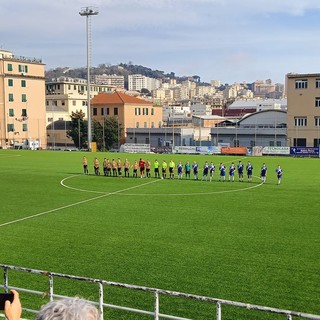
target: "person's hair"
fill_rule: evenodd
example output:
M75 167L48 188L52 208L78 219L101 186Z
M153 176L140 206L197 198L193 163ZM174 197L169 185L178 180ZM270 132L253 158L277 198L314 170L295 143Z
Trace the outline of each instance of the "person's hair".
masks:
M35 320L99 320L98 310L91 304L87 301L76 297L77 298L67 298L59 300L55 300L44 305L36 316Z

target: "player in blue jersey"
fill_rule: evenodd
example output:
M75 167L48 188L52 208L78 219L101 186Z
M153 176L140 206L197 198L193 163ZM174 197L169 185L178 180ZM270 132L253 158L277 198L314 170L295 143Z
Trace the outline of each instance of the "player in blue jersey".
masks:
M198 180L198 165L196 161L194 161L193 166L192 164L194 179L197 180Z
M278 168L277 166L276 171L278 182L277 184L280 185L282 179L283 171L280 165L278 165Z
M213 178L213 175L215 171L215 166L213 162L211 162L209 166L210 181L211 182Z
M182 179L183 170L183 166L181 162L180 160L177 166L178 179Z
M239 179L239 182L243 182L244 180L243 178L244 166L240 160L237 166L238 175Z
M247 172L248 182L252 182L253 167L250 161L248 161L248 163L246 167Z
M228 176L229 181L235 182L234 181L234 177L236 169L236 168L233 162L232 162L229 168L229 178Z
M209 166L208 162L206 161L204 165L203 170L202 180L206 180L206 181L208 180Z
M223 181L224 182L226 178L226 166L225 166L221 163L220 162L219 169L220 172L219 181Z
M263 183L266 183L267 171L267 167L265 163L264 162L261 168L261 170L260 177Z

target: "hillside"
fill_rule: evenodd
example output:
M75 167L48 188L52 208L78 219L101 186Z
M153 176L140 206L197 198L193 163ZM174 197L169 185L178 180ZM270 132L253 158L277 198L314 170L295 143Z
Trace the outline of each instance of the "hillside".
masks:
M151 78L162 79L176 79L178 83L190 78L191 77L185 76L177 77L174 72L172 72L165 74L164 71L157 70L153 70L150 68L139 65L135 65L129 62L130 63L121 63L118 65L111 65L101 64L96 67L91 67L90 75L100 75L104 74L111 75L121 75L125 77L125 81L127 83L128 75L135 74L140 74ZM48 81L62 76L74 78L78 78L87 79L87 71L86 67L74 68L74 69L67 67L60 67L46 71L46 80ZM200 76L192 76L193 81L200 82Z

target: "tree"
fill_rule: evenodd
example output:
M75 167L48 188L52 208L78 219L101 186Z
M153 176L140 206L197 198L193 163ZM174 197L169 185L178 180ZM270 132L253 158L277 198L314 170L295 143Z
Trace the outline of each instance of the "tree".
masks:
M92 121L92 141L95 142L96 142L97 148L97 150L102 150L103 148L103 127L99 122L94 119Z
M70 125L71 129L67 131L67 136L72 139L76 147L80 149L84 148L88 148L88 143L87 138L88 132L87 127L88 129L88 124L86 120L84 120L85 115L83 111L81 109L80 111L72 112Z
M109 149L113 148L117 148L120 143L120 138L122 135L122 127L118 120L118 117L107 117L105 119L103 128L104 130L105 148L109 150Z

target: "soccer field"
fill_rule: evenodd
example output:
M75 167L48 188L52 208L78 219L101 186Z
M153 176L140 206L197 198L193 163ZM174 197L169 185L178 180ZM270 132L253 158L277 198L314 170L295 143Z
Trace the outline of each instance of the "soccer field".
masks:
M1 236L0 263L164 289L310 313L320 314L320 268L319 159L274 157L237 157L155 154L141 155L135 154L5 150L0 150L1 196L0 232ZM133 161L141 158L162 161L197 161L200 167L199 176L201 180L203 163L213 161L217 167L221 161L228 167L233 160L236 164L240 159L245 165L249 159L254 166L252 183L238 181L237 174L234 182L219 182L217 169L212 182L191 180L153 179L148 179L93 176L93 159L96 155L101 163L104 157ZM163 300L169 312L178 310L180 316L196 319L213 319L212 309L205 305L187 305ZM122 300L125 305L152 308L141 293L138 298L114 289L108 301ZM283 319L283 317L238 312L227 308L224 319ZM71 283L60 285L64 294L78 295L88 298L97 298L90 288L78 288ZM110 319L150 319L150 317L126 314L110 311ZM38 280L15 277L16 284L37 288ZM259 177L263 161L268 166L267 184L261 184ZM277 185L275 169L279 163L284 171L282 185ZM90 175L83 175L82 158L85 154L88 158ZM37 290L48 290L44 287Z

